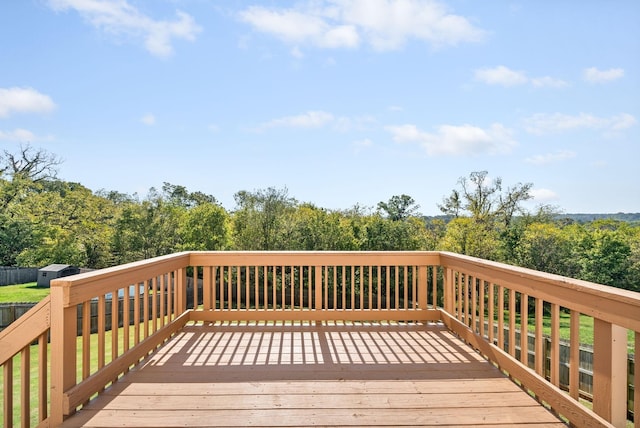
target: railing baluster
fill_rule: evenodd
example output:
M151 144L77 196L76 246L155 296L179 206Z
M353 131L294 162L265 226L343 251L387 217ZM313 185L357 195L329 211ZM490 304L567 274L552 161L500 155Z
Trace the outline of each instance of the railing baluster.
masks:
M209 266L203 266L203 305L202 310L209 310L213 309L212 296L214 285L211 280L213 267Z
M9 358L4 365L3 370L3 377L4 399L3 401L4 425L7 428L13 427L13 358Z
M91 301L89 300L82 303L82 379L88 378L91 372L90 365L91 357L90 353L91 345Z
M244 266L235 266L236 273L236 277L235 286L236 295L235 302L236 309L241 309L243 304L242 295L242 273Z
M509 352L515 359L516 355L516 298L515 291L512 287L509 290Z
M574 310L571 310L570 315L570 346L569 369L569 390L571 397L577 400L579 399L579 382L580 344L579 340L580 334L580 313Z
M477 324L477 305L478 303L477 298L477 277L470 277L471 287L472 298L471 303L471 328L474 333L477 333L479 330Z
M30 383L30 363L31 355L29 345L21 350L21 418L22 426L28 428L30 425Z
M551 302L551 331L550 338L551 342L550 359L551 363L550 372L550 379L552 384L559 387L559 355L560 357L559 348L559 305Z
M491 344L494 344L495 334L494 335L495 317L495 290L494 283L490 281L488 285L488 330L489 328L488 335L488 339Z
M356 309L356 305L355 284L355 276L356 276L355 272L356 268L355 266L351 266L350 268L351 278L351 303L350 307L351 311Z
M123 302L123 353L128 351L129 347L130 333L130 287L126 286L124 289Z
M464 323L464 281L466 281L466 276L462 273L457 271L457 314L458 320Z
M543 379L545 375L545 364L546 356L544 351L543 332L543 323L544 303L541 298L536 298L535 301L535 370Z
M287 288L286 279L286 266L283 265L282 268L281 289L281 308L284 309L287 307L286 292Z
M265 309L266 307L266 299L262 306L260 304L260 284L260 274L259 276L260 267L258 266L254 266L254 276L255 298L255 305L256 309L260 308Z
M140 342L140 326L141 322L140 317L140 283L135 283L134 304L134 346Z
M159 319L160 323L159 327L163 327L165 324L165 318L168 311L167 309L168 305L168 300L167 296L168 290L166 287L168 284L166 284L165 275L161 275L158 279L158 284L159 292L158 296L160 300L160 313Z
M409 300L408 293L409 289L408 276L409 266L403 266L403 297L404 301L403 305L403 309L408 309L409 307Z
M118 313L119 309L118 305L119 301L118 290L116 290L111 293L111 328L112 338L111 361L115 360L118 355L118 334L119 320Z
M504 350L505 343L504 338L504 287L498 284L498 314L497 312L498 320L498 347L502 350Z
M485 338L485 281L482 279L478 279L479 295L479 335L483 338Z
M48 331L39 336L38 341L38 408L39 420L43 422L48 416L48 349L47 351L49 334Z
M470 311L470 284L472 279L470 275L466 274L464 277L464 286L463 290L464 308L464 321L465 325L471 328L472 327L470 317L471 312Z
M149 282L145 280L142 284L143 290L143 318L144 316L143 325L143 340L149 336L149 318L150 314L149 309Z
M520 360L524 365L528 367L528 350L529 352L528 343L528 295L521 292L520 297L521 298L520 305L521 318L520 327L520 340L521 356Z
M200 298L199 293L199 268L200 267L197 266L193 267L193 309L196 310L199 308L199 302Z
M250 266L245 266L245 306L246 310L251 308L250 293Z
M105 348L106 316L106 302L105 295L100 295L98 298L98 353L98 370L104 367L105 363L106 347Z

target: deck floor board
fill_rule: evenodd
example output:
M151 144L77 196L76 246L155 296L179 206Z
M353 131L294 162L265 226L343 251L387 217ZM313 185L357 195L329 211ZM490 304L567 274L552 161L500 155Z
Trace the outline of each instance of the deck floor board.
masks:
M188 326L136 368L65 422L64 427L159 426L253 426L276 427L311 426L496 426L558 427L564 424L440 324L269 325L219 324Z

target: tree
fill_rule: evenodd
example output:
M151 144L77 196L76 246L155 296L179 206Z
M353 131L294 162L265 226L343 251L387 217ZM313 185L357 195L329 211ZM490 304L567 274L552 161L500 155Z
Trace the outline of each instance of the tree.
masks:
M530 191L532 187L532 183L517 184L502 194L502 179L498 177L492 181L488 178L488 171L478 171L470 173L469 178L461 177L458 181L459 189L454 189L449 197L443 198L443 203L438 205L439 209L446 214L458 217L461 211L467 212L474 221L485 224L491 228L496 221L506 227L509 226L515 213L521 211L521 203L532 198Z
M498 245L499 239L497 231L492 228L488 228L484 225L475 221L471 218L458 218L449 222L444 236L438 244L438 249L440 250L453 252L491 260L498 260Z
M20 208L24 214L24 219L29 222L32 233L31 243L21 251L16 260L21 264L32 266L40 266L52 263L65 263L96 268L106 267L112 263L110 244L115 211L110 201L95 195L87 188L79 184L55 180L40 182L40 192L32 192L22 201Z
M521 266L526 267L544 272L568 276L576 271L571 249L571 243L566 234L561 229L550 223L531 223L525 230L519 244L515 249L515 263Z
M313 204L305 203L296 208L292 215L288 217L290 223L288 227L290 231L287 249L292 250L356 250L356 242L354 237L350 219L339 212L333 212L314 206Z
M61 159L43 149L35 149L29 145L21 146L18 154L15 154L5 150L0 155L0 175L8 175L12 180L19 177L35 182L57 178L57 167L62 163Z
M186 213L186 208L169 203L152 187L144 201L127 204L122 208L122 212L115 225L113 240L113 250L118 263L150 258L171 253L177 250L182 245L180 230L183 217Z
M420 207L413 198L405 194L398 196L396 195L390 198L388 202L378 202L378 209L384 211L389 219L395 221L404 221L410 217L416 215L417 211Z
M182 240L181 247L185 250L224 250L228 248L230 244L230 219L228 214L222 206L209 202L205 202L198 205L191 209L185 214L180 229L180 233Z
M638 288L637 280L632 277L633 269L632 246L629 238L634 236L626 226L614 221L596 221L581 227L581 233L576 240L575 257L580 267L579 278L601 284L633 290Z
M166 182L164 182L162 188L162 196L165 201L174 205L186 208L191 208L206 203L217 203L216 199L212 195L208 195L201 192L189 192L184 186L176 185Z
M288 195L288 189L276 189L271 187L266 189L253 192L243 191L237 192L234 196L237 208L233 215L233 236L235 248L242 250L260 250L264 251L286 249L284 244L286 217L292 213L297 204L296 200Z

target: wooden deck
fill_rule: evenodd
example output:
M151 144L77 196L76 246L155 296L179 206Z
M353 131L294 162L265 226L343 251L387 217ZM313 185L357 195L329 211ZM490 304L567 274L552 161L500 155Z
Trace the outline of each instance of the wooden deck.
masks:
M529 427L564 426L558 419L440 324L353 324L244 325L219 324L215 325L189 325L137 368L126 375L96 400L65 422L64 427L89 426L101 427L112 426L359 426L513 426L521 424Z

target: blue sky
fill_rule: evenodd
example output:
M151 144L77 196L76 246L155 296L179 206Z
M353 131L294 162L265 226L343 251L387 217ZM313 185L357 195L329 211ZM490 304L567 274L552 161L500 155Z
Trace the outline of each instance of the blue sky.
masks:
M437 204L470 172L485 170L508 185L533 182L534 203L552 204L567 212L640 212L640 1L562 1L380 0L246 1L170 0L4 0L0 5L0 149L15 151L26 142L61 156L60 178L90 187L144 195L151 186L160 188L164 181L212 194L228 209L234 209L234 192L286 186L291 196L329 209L347 209L356 204L372 207L394 195L407 194L415 199L424 215L438 214Z

